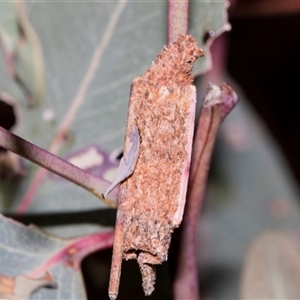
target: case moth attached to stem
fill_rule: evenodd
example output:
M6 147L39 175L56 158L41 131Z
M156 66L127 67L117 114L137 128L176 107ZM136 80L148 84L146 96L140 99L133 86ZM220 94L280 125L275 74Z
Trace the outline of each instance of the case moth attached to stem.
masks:
M131 89L124 150L126 154L126 159L134 168L134 172L124 172L116 182L121 181L120 188L113 254L110 279L109 292L110 299L116 299L118 292L121 270L122 259L136 259L139 265L142 276L144 293L149 296L154 289L155 279L155 265L160 264L166 260L172 232L181 222L185 203L193 138L196 97L196 89L192 84L193 79L191 73L193 65L197 58L203 55L203 51L198 48L196 41L193 37L180 35L177 41L170 45L165 47L156 60L143 76L134 80ZM139 148L138 155L134 154L133 149L137 140L133 135L135 125L139 134ZM128 153L133 156L128 157Z

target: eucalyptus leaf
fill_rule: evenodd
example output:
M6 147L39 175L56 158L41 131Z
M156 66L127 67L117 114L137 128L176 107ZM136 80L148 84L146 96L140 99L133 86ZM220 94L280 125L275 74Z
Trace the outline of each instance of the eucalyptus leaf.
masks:
M284 232L268 231L259 235L255 240L250 248L246 259L243 273L242 290L241 289L242 299L298 299L300 294L300 252L299 246L293 238Z
M87 255L98 250L113 246L113 232L105 232L74 239L64 240L48 234L34 226L25 226L1 215L0 216L0 297L9 296L13 299L24 299L38 288L45 286L52 286L52 290L43 288L34 293L30 299L85 299L86 295L80 268L81 260Z
M23 1L15 1L12 0L0 3L0 40L3 46L6 65L11 75L23 90L29 105L34 106L40 103L44 96L44 69L42 51L39 40L27 17Z
M194 72L197 74L202 74L208 71L212 66L212 61L210 53L210 47L215 39L224 32L230 30L231 26L228 22L227 9L229 5L229 2L225 0L222 1L209 0L205 1L190 1L190 32L197 40L199 45L204 51L205 55L205 59L201 59L197 60L195 64L195 68Z
M18 276L14 278L8 277L0 274L0 295L1 299L9 299L14 300L25 299L23 300L29 299L30 295L35 292L39 289L43 287L50 287L55 288L58 286L52 280L51 274L47 273L44 276L36 279L32 279L24 276Z

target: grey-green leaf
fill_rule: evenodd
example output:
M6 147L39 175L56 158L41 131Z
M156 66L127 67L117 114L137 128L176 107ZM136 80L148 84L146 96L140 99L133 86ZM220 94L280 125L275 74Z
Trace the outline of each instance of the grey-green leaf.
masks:
M23 299L25 300L29 299L30 295L35 292L42 287L46 287L57 288L57 284L53 281L51 276L48 272L43 276L39 278L34 279L24 276L18 276L14 278L8 277L0 273L0 298L3 299L18 300Z
M227 19L227 9L229 5L229 2L225 0L218 1L212 0L205 1L190 1L190 33L195 36L197 40L199 45L204 51L204 59L198 59L196 63L194 72L197 74L202 74L208 71L212 66L212 59L210 53L210 47L213 42L213 40L224 32L230 30L230 25Z
M44 96L44 64L41 46L38 38L30 22L29 22L23 1L12 1L0 2L0 41L3 46L6 65L10 74L22 89L28 102L29 106L34 106L40 103Z
M48 234L40 230L34 226L27 227L17 222L0 215L0 299L5 296L9 299L24 299L34 292L30 299L85 299L86 297L80 266L81 260L87 255L92 252L112 246L113 240L113 232L98 233L74 239L64 240ZM45 286L56 287L51 289L41 288Z

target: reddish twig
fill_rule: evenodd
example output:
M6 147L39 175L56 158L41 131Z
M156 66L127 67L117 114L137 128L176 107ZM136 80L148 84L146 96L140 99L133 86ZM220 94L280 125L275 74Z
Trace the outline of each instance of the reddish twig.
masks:
M113 230L106 232L100 232L81 237L71 241L64 247L57 252L52 255L48 260L31 272L28 276L32 278L38 278L47 271L49 271L55 264L62 263L77 270L79 268L82 261L86 256L91 254L97 251L112 247L113 246L114 234Z
M178 39L178 35L180 34L185 35L188 33L188 26L189 4L189 0L180 0L182 1L174 0L169 0L168 3L168 44L170 44L174 42Z
M238 100L237 96L233 89L228 84L223 83L220 87L210 84L200 113L199 121L194 142L192 158L192 163L185 212L182 227L177 273L174 286L174 293L175 299L199 299L198 276L197 251L197 240L196 236L198 220L202 205L205 192L207 177L214 145L220 124L226 116L233 108Z
M1 127L0 128L0 146L25 158L36 164L90 191L110 206L116 207L117 191L115 190L111 192L112 198L110 199L103 199L102 194L109 185L110 183L83 170L45 150L17 136ZM22 205L18 211L19 214L23 213L24 208Z

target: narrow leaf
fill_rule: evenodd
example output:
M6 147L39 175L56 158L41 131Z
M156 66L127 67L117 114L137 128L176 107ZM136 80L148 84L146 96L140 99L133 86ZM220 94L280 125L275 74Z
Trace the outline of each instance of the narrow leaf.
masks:
M103 195L105 199L109 193L121 182L132 174L135 168L136 164L139 154L139 146L140 142L138 129L135 123L134 123L131 129L129 146L124 153L119 166L117 178L115 180L107 189Z

